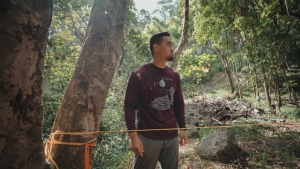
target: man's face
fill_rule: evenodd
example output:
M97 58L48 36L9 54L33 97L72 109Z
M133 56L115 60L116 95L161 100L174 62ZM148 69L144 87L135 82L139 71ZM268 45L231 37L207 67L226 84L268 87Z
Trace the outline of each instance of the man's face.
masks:
M172 46L173 45L172 42L171 37L167 36L165 36L164 35L163 40L159 46L159 48L158 52L159 56L164 58L168 61L172 61L173 59L173 52L174 50Z

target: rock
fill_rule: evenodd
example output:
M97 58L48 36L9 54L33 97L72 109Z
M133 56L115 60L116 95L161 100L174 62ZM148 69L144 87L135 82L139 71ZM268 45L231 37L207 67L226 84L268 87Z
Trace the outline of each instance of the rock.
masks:
M212 134L208 136L203 139L199 148L198 155L202 158L208 159L209 160L216 161L224 163L228 163L238 158L245 153L238 145L237 141L233 134L227 131L222 131L224 132L217 132Z

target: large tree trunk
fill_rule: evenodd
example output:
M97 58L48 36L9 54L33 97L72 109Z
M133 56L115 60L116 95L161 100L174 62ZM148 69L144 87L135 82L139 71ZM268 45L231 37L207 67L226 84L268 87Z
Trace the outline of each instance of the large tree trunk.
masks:
M180 55L181 54L184 47L187 41L188 37L189 20L189 0L185 0L185 10L183 22L183 28L181 36L179 43L174 52L173 56L174 58L171 65L171 68L175 70L176 68L177 63Z
M103 110L108 92L115 70L117 62L119 58L119 50L123 42L125 21L126 15L128 10L129 0L95 0L93 5L84 43L83 48L80 54L79 59L76 65L74 74L67 88L56 118L52 129L52 133L59 130L66 132L80 132L95 131L99 130ZM60 169L74 169L86 167L84 157L85 145L78 146L54 144L48 160L52 157ZM59 135L54 138L62 142L68 142L85 143L97 137L97 134L92 134L88 135ZM89 157L93 154L90 150ZM91 163L89 160L88 165Z
M42 93L44 61L44 57L48 36L48 30L51 23L53 4L53 0L28 0L26 1L0 0L0 52L1 56L0 69L0 168L7 169L42 169L45 165L45 160L42 136L43 113L42 100Z

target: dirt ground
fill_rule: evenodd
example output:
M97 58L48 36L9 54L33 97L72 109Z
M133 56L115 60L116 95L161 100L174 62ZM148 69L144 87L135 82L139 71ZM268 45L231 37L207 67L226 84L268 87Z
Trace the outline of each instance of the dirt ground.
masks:
M180 169L203 169L201 168L210 169L226 169L241 168L245 169L260 168L275 168L280 169L287 168L300 169L300 138L294 139L289 138L289 136L296 132L300 133L300 124L286 124L278 125L280 124L275 124L272 126L281 131L285 133L285 138L273 136L257 139L254 138L246 141L239 141L239 146L249 154L248 156L242 157L228 164L224 164L200 159L197 154L197 150L200 144L199 140L198 138L190 139L185 146L180 147ZM284 155L285 151L293 151L294 156L299 160L288 162ZM291 149L281 150L280 147L286 147Z

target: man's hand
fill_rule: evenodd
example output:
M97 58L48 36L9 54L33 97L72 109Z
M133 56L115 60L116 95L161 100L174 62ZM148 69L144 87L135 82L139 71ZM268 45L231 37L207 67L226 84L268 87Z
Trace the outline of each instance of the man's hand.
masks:
M140 156L143 157L143 154L144 150L142 142L138 136L136 132L133 132L129 134L130 140L130 145L132 150L135 154Z
M180 130L180 134L179 135L180 139L179 142L180 146L182 146L186 144L188 140L187 133L186 135L186 130Z

